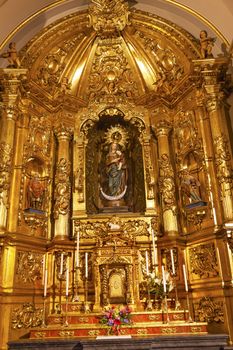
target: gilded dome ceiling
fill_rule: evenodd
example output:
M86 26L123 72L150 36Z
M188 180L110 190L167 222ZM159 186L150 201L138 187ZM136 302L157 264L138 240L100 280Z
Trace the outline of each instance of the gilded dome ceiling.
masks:
M85 105L104 102L110 104L127 100L138 104L161 100L168 105L174 104L181 96L189 90L192 59L200 58L199 41L189 33L175 24L158 16L128 7L121 1L117 1L109 13L103 6L99 9L97 5L90 6L88 10L80 11L63 18L47 27L29 42L20 52L22 65L29 69L31 94L34 98L49 102L52 107L56 106L63 92L70 96L70 103Z

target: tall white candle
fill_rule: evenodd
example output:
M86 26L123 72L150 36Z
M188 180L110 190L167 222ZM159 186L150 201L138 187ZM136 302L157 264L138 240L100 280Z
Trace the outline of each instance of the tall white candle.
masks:
M46 260L46 254L43 255L42 268L42 282L44 285L45 278L45 274Z
M85 252L85 278L88 278L88 252Z
M148 253L146 250L145 254L146 268L146 274L148 277L149 273L149 264L148 257Z
M69 294L69 259L67 259L67 263L66 278L66 296L70 295Z
M158 257L157 246L155 244L155 238L154 231L152 228L152 237L153 253L153 257L154 265L158 265Z
M49 270L45 269L44 280L44 297L46 297L47 293L47 289L48 275L48 271Z
M61 257L60 266L60 273L62 276L63 270L63 253L61 253Z
M164 266L162 264L162 273L163 285L164 293L166 293L166 279Z
M185 291L188 292L188 288L187 277L185 264L183 264L183 271L184 279L185 287Z
M223 274L222 269L220 257L219 249L217 246L217 251L218 261L219 267L220 277L222 281L222 286L224 286Z
M76 267L79 267L79 240L80 236L79 235L79 231L77 232L77 236L76 251Z
M173 249L170 249L171 258L172 272L173 276L175 273L175 267L174 260Z

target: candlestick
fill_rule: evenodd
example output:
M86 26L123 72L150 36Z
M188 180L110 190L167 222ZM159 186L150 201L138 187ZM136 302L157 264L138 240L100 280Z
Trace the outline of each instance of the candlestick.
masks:
M155 244L155 240L154 231L152 228L152 237L153 253L153 257L154 265L158 265L158 257L157 246Z
M79 267L79 241L80 237L79 232L78 230L77 235L76 250L76 267Z
M85 278L88 278L88 252L85 252Z
M63 271L63 253L61 253L61 257L60 266L60 275L62 275Z
M184 279L185 287L185 291L188 292L188 285L187 281L186 268L184 263L183 265L183 271Z
M170 249L171 259L172 270L172 274L175 275L175 267L174 260L173 249Z
M162 266L162 272L163 286L164 292L166 295L166 283L165 270L163 264Z
M44 297L46 297L47 293L47 289L48 275L48 271L46 268L44 276Z
M148 253L146 250L145 254L146 266L146 274L148 277L149 273L149 264L148 257Z

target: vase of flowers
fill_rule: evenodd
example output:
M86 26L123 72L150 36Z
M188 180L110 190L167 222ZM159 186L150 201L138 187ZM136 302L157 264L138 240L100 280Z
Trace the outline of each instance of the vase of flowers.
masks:
M169 272L165 271L166 294L164 290L164 282L163 278L159 275L156 275L155 272L149 273L148 278L148 284L150 295L152 295L155 300L156 309L159 309L161 305L162 299L163 299L174 289L174 285L171 277Z
M123 325L129 325L132 323L131 318L131 310L128 306L120 307L111 306L110 308L106 309L100 319L100 323L104 325L108 326L108 335L120 335L121 327Z

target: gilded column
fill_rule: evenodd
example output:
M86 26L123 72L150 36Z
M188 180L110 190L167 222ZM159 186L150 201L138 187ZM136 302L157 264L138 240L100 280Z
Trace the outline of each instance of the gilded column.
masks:
M147 212L153 214L154 214L156 210L155 193L155 182L154 169L152 161L151 146L151 141L150 136L146 135L143 138L143 147L144 167L145 171L146 189L146 202Z
M7 227L8 216L9 200L9 196L11 179L12 167L13 151L15 135L15 127L17 116L17 110L16 106L19 90L22 80L26 77L27 70L23 69L0 69L0 84L3 91L1 95L2 101L1 121L0 142L0 231L5 231Z
M232 190L233 186L232 173L232 157L230 151L230 147L229 136L227 128L227 122L225 113L226 97L222 85L226 78L226 72L228 65L227 59L222 58L221 59L207 60L201 67L201 73L203 77L204 85L207 95L207 108L210 118L210 122L214 148L216 173L220 191L220 198L223 206L224 222L233 221L233 209Z
M159 190L161 197L163 217L164 230L169 236L173 237L178 235L177 212L176 202L175 195L175 188L174 173L171 162L170 157L169 141L168 136L171 130L171 126L169 122L165 120L161 120L156 124L155 131L158 142L159 164Z
M55 129L55 133L58 141L58 146L57 159L55 179L55 188L54 199L55 201L54 210L55 228L54 239L59 240L64 240L68 239L69 235L69 220L70 212L71 190L71 181L70 176L71 170L70 157L69 146L72 135L72 129L61 124Z
M202 136L205 161L207 172L210 201L212 207L212 211L213 219L215 227L221 226L223 220L221 204L219 200L219 193L217 181L215 174L216 174L215 166L214 161L214 150L213 145L211 128L210 119L205 107L205 100L203 91L201 90L197 90L196 97L197 108L195 110L198 122L200 126L201 136Z

